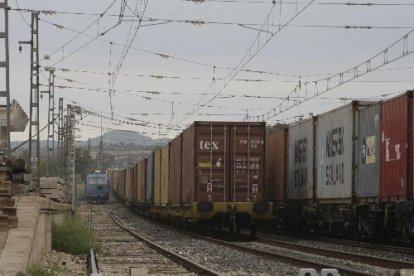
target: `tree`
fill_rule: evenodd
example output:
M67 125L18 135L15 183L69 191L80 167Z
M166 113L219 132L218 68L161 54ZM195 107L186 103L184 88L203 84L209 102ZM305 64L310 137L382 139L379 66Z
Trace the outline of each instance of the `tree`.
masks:
M75 173L80 175L82 179L85 179L86 175L90 173L91 173L94 168L94 163L89 151L86 149L79 147L75 149L76 158L75 163Z

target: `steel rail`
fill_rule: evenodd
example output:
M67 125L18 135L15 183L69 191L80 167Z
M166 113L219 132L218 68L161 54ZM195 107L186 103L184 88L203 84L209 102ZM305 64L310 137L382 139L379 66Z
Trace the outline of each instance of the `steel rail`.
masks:
M115 217L115 215L108 211L109 216L114 222L116 224L121 228L129 233L135 238L141 241L154 250L178 264L195 273L198 275L217 276L221 274L206 267L191 261L155 243L146 238L125 226L124 224Z
M328 265L325 263L315 261L307 260L297 257L288 256L282 253L272 252L248 247L231 242L228 242L223 240L201 235L189 232L184 232L187 234L199 239L214 243L230 248L234 249L254 255L262 257L275 261L279 261L291 264L292 265L300 267L313 268L317 270L320 270L329 266L329 268L337 269L341 276L375 276L375 275L365 272L354 270L348 268L332 265Z
M91 249L90 250L88 261L88 263L90 270L87 270L91 272L90 275L93 276L99 276L103 275L98 271L97 261L95 257L95 252L92 245ZM91 207L89 203L88 204L88 227L91 234L92 229L91 226L92 223L91 208ZM92 242L92 236L91 238L91 244Z
M349 260L356 262L364 263L385 268L396 269L410 269L414 268L414 263L410 262L388 259L381 258L377 257L346 252L323 248L319 248L306 245L303 245L285 241L276 240L268 239L263 239L261 238L255 241L262 244L275 246L293 250L308 253L334 258Z

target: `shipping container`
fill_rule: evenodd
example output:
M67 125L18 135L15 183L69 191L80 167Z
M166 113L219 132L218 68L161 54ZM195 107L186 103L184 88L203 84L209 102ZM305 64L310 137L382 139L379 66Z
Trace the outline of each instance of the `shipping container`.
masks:
M132 189L133 183L133 171L132 167L126 169L126 177L125 181L126 185L125 190L125 197L128 202L132 202L132 197L133 193Z
M162 206L166 206L169 202L170 177L170 144L167 144L161 148L161 194L160 198L161 204Z
M269 201L270 200L283 201L285 198L286 174L286 168L287 149L288 133L287 129L284 129L267 135L266 140L266 175L267 185L268 189L265 194L265 199Z
M175 138L171 142L171 151L170 162L171 160L170 169L170 181L169 198L169 202L174 206L178 206L181 204L182 188L182 136L181 134Z
M358 201L376 201L379 195L380 177L380 125L381 107L380 103L369 106L363 107L357 114L356 118L355 135L357 138L356 148L354 150L355 164L357 164L354 183L355 187L355 194Z
M413 91L410 91L397 97L383 102L381 108L381 166L380 195L381 201L400 201L413 197L413 118Z
M264 166L265 156L265 123L221 122L195 122L182 133L182 142L184 146L182 152L182 176L183 180L182 193L182 199L184 203L208 201L218 202L235 201L260 201L263 197L263 185L265 170Z
M147 158L146 167L146 185L145 189L146 193L146 198L145 198L147 203L153 203L154 201L154 168L153 170L154 164L154 153L153 153Z
M159 149L155 151L154 158L154 205L156 206L160 206L161 204L161 149Z
M133 167L133 177L132 184L133 182L132 191L132 202L137 202L138 190L137 192L138 186L138 170L137 165L136 163Z
M352 104L349 104L319 116L316 125L316 152L317 176L317 199L322 201L327 200L337 202L349 202L352 200L353 172L352 163L353 165L353 125L354 113Z
M296 125L289 128L288 145L288 162L287 198L291 200L312 200L314 196L314 156L315 142L314 138L315 132L315 123L318 117L311 117L313 118L303 121Z
M139 195L137 199L139 203L145 203L145 197L146 193L145 189L146 185L146 159L144 159L138 162L138 178L139 185L138 187L139 191L138 195Z

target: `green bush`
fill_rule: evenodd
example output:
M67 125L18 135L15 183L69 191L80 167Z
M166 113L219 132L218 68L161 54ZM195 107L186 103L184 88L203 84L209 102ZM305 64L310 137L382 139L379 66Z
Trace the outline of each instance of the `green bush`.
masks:
M78 216L67 216L62 223L58 224L53 224L52 229L52 247L54 250L63 252L74 255L87 255L91 247L91 234L85 221L84 221Z
M27 270L28 275L35 276L58 276L59 274L54 270L49 271L45 268L41 267L38 263L32 263Z

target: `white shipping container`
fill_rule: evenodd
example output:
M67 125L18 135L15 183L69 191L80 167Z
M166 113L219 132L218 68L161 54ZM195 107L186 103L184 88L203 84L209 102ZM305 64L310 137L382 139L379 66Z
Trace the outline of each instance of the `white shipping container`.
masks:
M314 119L312 118L289 128L289 133L288 142L289 146L288 159L288 178L287 195L288 199L298 200L301 199L313 199L313 179L314 161L313 163L314 155Z
M316 126L316 155L317 177L317 197L319 200L350 201L352 196L352 178L353 144L353 105L349 104L345 106L319 116Z

